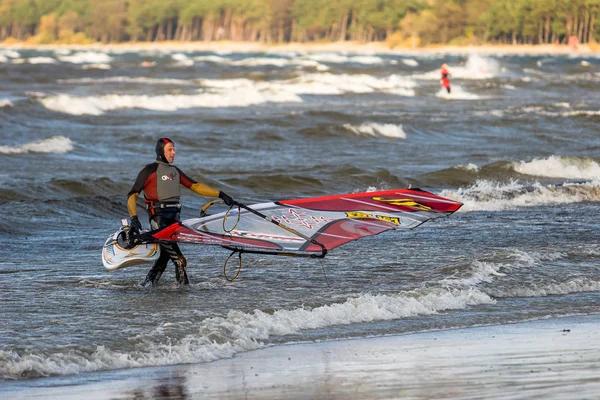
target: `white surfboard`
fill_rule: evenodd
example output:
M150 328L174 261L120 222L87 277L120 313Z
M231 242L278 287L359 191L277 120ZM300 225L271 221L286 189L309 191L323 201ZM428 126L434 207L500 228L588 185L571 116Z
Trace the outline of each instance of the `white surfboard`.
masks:
M157 260L160 255L160 247L154 243L149 243L137 245L131 248L126 248L126 230L128 227L123 226L117 231L108 237L103 247L102 254L103 265L107 270L112 271L135 265L146 263L151 263Z

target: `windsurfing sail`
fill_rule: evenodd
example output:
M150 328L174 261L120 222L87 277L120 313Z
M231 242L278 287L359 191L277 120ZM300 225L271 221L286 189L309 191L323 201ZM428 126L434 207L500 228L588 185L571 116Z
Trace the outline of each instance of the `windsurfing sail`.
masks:
M400 189L393 190L347 194L255 204L250 206L234 207L227 212L187 220L172 225L152 234L152 239L221 246L232 251L294 256L323 257L330 250L354 240L367 236L376 235L389 230L405 228L414 228L431 219L452 214L463 204L419 189Z

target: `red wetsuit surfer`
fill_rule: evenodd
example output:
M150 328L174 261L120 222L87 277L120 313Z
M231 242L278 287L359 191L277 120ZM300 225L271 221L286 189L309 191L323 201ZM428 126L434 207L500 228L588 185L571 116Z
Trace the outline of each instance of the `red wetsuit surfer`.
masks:
M441 72L441 78L440 82L443 87L447 90L447 93L451 93L451 86L449 80L450 72L449 72L447 64L443 63L441 67L440 74Z

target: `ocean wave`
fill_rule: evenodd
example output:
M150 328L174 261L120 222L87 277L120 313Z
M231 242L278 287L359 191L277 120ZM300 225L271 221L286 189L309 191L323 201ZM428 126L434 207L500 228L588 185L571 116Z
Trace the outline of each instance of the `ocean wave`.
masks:
M55 64L59 63L54 59L49 57L31 57L33 58L28 58L27 61L30 64Z
M65 79L57 79L58 83L94 84L105 83L129 83L171 85L197 85L194 81L181 79L159 78L138 77L116 76L115 77L97 78L87 78Z
M596 117L600 116L600 110L585 110L581 109L565 111L562 109L571 108L571 105L567 103L556 103L551 105L543 104L539 105L537 104L508 109L510 110L507 111L517 115L525 115L526 117L530 114L556 118L561 117Z
M9 107L13 107L13 103L10 100L6 99L0 99L0 108Z
M68 138L63 136L54 136L38 141L29 143L19 146L0 146L0 154L12 154L35 153L49 153L62 154L70 152L74 149L72 141Z
M21 57L20 53L16 51L12 50L4 49L0 49L0 61L1 63L5 63L9 62L10 59L17 59Z
M538 297L558 295L564 295L573 293L590 292L600 291L600 282L582 278L575 278L568 281L548 283L533 283L529 286L514 287L508 288L493 288L488 291L490 295L497 298L510 297Z
M588 158L574 157L563 157L554 155L544 159L535 159L531 161L522 161L513 163L514 170L521 174L544 177L552 177L572 179L595 179L600 180L600 164L596 161Z
M478 55L470 55L464 65L449 65L450 79L487 80L497 77L502 73L502 68L497 60L491 58ZM410 75L413 79L433 80L440 80L440 71L437 69L426 73Z
M412 59L402 59L402 63L408 66L415 67L419 65L419 64L416 60Z
M354 126L349 124L344 124L343 127L349 131L359 135L380 136L391 138L404 139L407 137L403 129L402 125L388 124L382 124L371 122L367 122L358 126Z
M384 59L380 57L366 54L364 55L356 55L350 56L338 53L314 53L303 56L309 59L316 61L321 62L336 64L356 63L359 64L372 65L384 63Z
M523 207L532 207L557 204L567 204L588 201L600 201L600 180L580 183L575 182L552 185L543 185L539 183L525 184L515 180L505 183L483 180L478 180L471 186L455 190L451 189L442 190L439 195L464 203L459 212L480 211L495 211L508 210Z
M539 263L543 256L535 255L519 250L510 250L504 254L494 255L495 260L474 260L466 270L455 271L452 277L441 279L440 283L445 286L457 288L473 288L482 283L490 283L497 277L505 277L509 271L516 269L529 268ZM503 261L499 263L498 258L499 256Z
M406 96L414 96L416 83L409 79L393 74L386 77L380 78L364 74L354 74L310 73L288 80L284 80L264 82L256 82L244 78L224 80L201 80L202 84L207 87L224 89L247 88L253 87L259 90L267 90L284 91L296 94L323 95L340 95L346 93L366 93L383 92Z
M379 78L365 74L351 75L336 75L328 73L310 73L290 80L258 82L243 78L222 80L218 79L205 79L198 82L205 88L194 95L163 95L159 96L116 94L109 94L85 97L79 97L66 94L48 96L38 99L49 110L75 115L100 115L107 111L134 108L158 111L174 111L179 109L200 108L245 107L269 102L276 103L304 102L298 95L340 95L346 93L368 93L381 92L404 96L414 96L414 81L393 74L383 78ZM122 78L108 78L117 80Z
M101 115L108 111L122 109L144 109L156 111L175 111L180 109L201 108L244 107L271 102L275 103L302 102L301 98L292 93L284 92L261 91L251 88L244 90L238 90L234 92L218 93L202 93L195 95L166 95L158 96L136 95L123 95L115 94L99 96L80 97L63 94L55 96L49 96L38 100L49 110L74 115Z
M93 69L104 70L108 70L112 68L110 65L111 64L101 63L96 63L92 64L86 64L81 67L82 69L87 70Z
M64 62L67 62L75 64L108 64L114 59L106 53L99 52L87 51L85 52L79 52L69 55L59 55L58 59Z
M529 252L513 249L489 256L495 260L474 260L466 270L456 270L451 278L440 279L439 283L450 288L461 288L465 289L478 287L482 283L489 284L498 279L502 279L516 270L530 268L542 265L546 261L552 261L565 258L567 254L551 251L547 253ZM548 282L542 283L534 281L525 285L522 282L508 286L486 285L484 292L494 298L537 297L586 292L600 291L600 282L582 278L575 278L570 280L558 282Z
M442 88L436 93L436 97L449 100L477 100L483 98L476 94L464 91L461 86L457 85L452 85L452 89L451 93L447 93L446 89Z
M304 330L320 329L337 325L390 320L433 314L446 310L461 309L474 305L496 303L493 299L484 293L475 289L463 290L438 287L383 295L363 294L340 303L335 303L313 308L303 307L288 310L282 309L272 312L255 311L250 313L234 310L229 311L226 316L203 319L198 325L197 334L189 335L177 340L164 337L165 327L157 327L155 331L133 337L130 348L135 349L126 353L114 350L102 345L93 345L82 348L30 352L0 351L0 376L4 379L16 379L60 375L68 375L101 370L205 362L231 357L237 353L264 347L264 342L273 336L291 335Z
M314 68L318 71L326 71L330 68L316 60L299 58L291 57L293 58L282 58L283 54L278 54L280 57L251 57L238 60L232 60L227 58L214 55L200 56L192 58L197 61L224 65L248 67L257 67L266 66L282 68L293 66Z

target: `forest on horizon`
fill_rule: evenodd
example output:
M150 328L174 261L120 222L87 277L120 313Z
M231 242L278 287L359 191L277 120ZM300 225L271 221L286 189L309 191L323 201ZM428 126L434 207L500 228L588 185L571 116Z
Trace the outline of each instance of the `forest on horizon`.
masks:
M600 8L600 0L0 0L0 40L5 43L22 42L33 44L83 44L96 42L111 43L148 41L246 41L272 44L292 42L384 41L391 47L419 47L429 45L528 44L566 44L570 36L577 36L579 43L600 42L600 32L596 24Z

